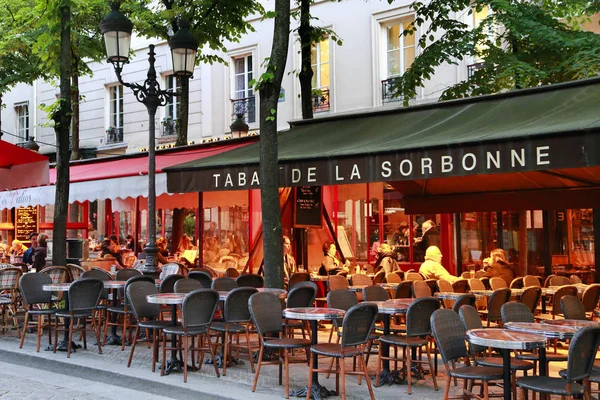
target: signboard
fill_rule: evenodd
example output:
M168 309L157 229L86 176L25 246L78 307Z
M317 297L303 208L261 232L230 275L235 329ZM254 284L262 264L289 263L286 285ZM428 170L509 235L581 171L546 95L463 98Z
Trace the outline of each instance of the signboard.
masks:
M38 210L36 206L30 206L28 207L22 207L16 209L15 223L15 238L22 242L30 242L30 234L38 231Z
M294 227L315 227L322 228L322 194L320 186L300 186L295 189Z

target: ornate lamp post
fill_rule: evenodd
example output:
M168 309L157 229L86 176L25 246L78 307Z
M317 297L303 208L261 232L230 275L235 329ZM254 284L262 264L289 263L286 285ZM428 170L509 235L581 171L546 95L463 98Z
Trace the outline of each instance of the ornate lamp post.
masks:
M129 62L130 47L133 24L119 9L121 4L117 1L112 1L111 6L112 11L101 21L100 28L105 40L107 59L113 66L119 82L132 90L137 100L146 106L149 119L148 203L149 222L148 231L148 241L145 246L146 262L142 270L144 274L152 275L157 273L157 266L156 255L158 251L156 244L156 215L155 202L156 198L155 179L155 117L158 106L164 106L175 94L161 89L156 74L154 45L149 45L149 68L147 74L147 78L142 85L135 83L127 83L122 80L121 73L124 65ZM187 78L193 75L195 60L199 42L190 34L186 21L179 21L180 30L168 41L171 49L174 75Z
M244 115L240 113L236 113L236 119L230 126L232 137L233 138L237 138L244 137L248 135L249 128L248 124L245 123L244 119Z

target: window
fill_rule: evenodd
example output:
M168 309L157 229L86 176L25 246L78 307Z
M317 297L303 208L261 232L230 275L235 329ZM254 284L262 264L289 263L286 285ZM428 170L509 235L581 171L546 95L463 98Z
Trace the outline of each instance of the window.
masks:
M481 56L485 53L489 46L486 43L478 42L474 45L478 55L473 58L472 63L467 66L467 74L470 79L474 75L476 71L485 67L484 61ZM475 8L473 8L472 17L473 15L473 28L476 29L487 19L490 14L490 9L486 6L481 8L479 11ZM494 30L492 26L488 24L487 28L487 32L488 40L493 40L494 36Z
M250 82L254 79L253 54L233 58L231 64L233 66L232 99L233 120L236 114L243 114L247 123L251 123L256 122L255 96Z
M383 26L384 34L384 43L385 59L382 68L382 102L397 101L401 99L393 97L392 89L398 77L404 73L409 66L413 63L416 54L415 35L403 35L404 30L409 27L413 19L411 18L393 22Z
M17 134L21 141L27 141L29 138L29 131L30 127L29 122L29 117L28 104L26 103L15 105L15 109L17 124Z
M331 71L330 66L330 42L328 37L318 42L313 44L311 48L311 66L313 71L312 84L313 94L312 92L313 108L314 112L329 111L330 107L330 75Z
M168 98L165 110L165 116L162 122L163 129L162 132L163 136L176 135L176 126L178 115L177 116L178 98L175 96ZM179 88L177 86L177 78L173 75L168 75L165 77L166 83L166 87L167 91L172 93L176 93Z
M115 143L123 141L123 85L109 86L110 99L109 118L109 127L107 131L107 144Z

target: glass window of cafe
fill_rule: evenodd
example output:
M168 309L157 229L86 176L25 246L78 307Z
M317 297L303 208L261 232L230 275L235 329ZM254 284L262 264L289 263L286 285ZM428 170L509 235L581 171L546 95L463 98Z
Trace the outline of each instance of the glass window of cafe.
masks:
M84 234L88 227L87 222L88 207L87 202L81 203L69 203L67 226L67 238L84 238ZM39 227L40 233L45 233L52 239L53 221L55 207L52 205L40 206L40 223Z
M207 192L203 194L203 220L199 226L203 231L203 262L208 265L217 268L232 266L239 267L246 264L250 245L249 191L216 192Z
M12 242L14 235L13 212L14 213L13 209L4 209L0 211L0 234L1 238L0 241L0 245L5 248L9 247L9 244Z

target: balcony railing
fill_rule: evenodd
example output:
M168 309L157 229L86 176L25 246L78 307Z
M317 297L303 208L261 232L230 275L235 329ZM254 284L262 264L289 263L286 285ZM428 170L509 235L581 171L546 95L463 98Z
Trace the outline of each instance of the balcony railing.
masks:
M322 88L320 89L313 89L312 94L312 98L313 112L317 113L318 112L330 111L330 92L329 88Z
M118 128L112 127L107 130L107 133L106 144L110 144L119 143L123 142L123 129L122 127Z
M476 71L485 67L485 63L483 62L477 62L479 63L474 63L467 66L468 77L469 79L474 75Z
M241 114L244 116L244 120L248 123L252 123L256 122L256 101L254 96L246 98L238 99L231 99L233 115L232 113L232 121L236 120L236 114Z
M162 128L163 126L162 132L162 136L169 136L176 135L177 129L177 120L170 119L166 119L162 121Z
M394 77L382 81L382 102L384 103L397 102L401 100L401 97L394 97L397 91L392 89L398 82L400 78L398 77Z

